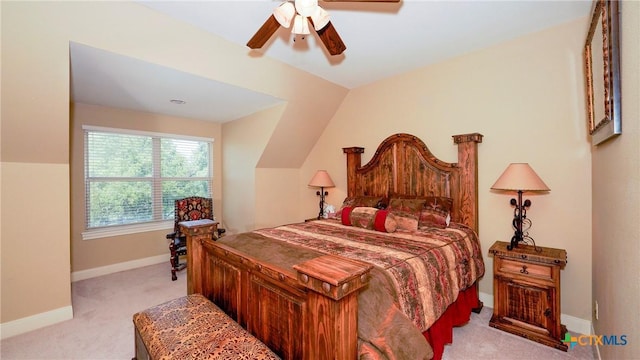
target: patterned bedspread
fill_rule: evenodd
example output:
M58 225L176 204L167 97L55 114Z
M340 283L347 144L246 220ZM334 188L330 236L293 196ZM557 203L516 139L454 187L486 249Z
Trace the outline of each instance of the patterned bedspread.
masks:
M434 228L414 233L399 231L392 233L383 233L355 227L343 226L338 220L320 220L253 231L265 237L300 246L324 253L335 254L368 262L382 270L393 285L396 305L421 331L426 331L457 298L459 291L471 286L476 280L484 274L484 265L477 235L470 229L462 225L454 224L445 229Z

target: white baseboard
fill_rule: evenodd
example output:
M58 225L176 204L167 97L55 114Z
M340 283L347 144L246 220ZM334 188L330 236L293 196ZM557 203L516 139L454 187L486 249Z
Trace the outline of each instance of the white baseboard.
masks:
M565 314L561 314L561 323L565 325L569 331L582 334L592 334L592 321L586 320ZM483 302L485 306L493 308L494 300L492 295L486 293L480 292L479 295L479 299Z
M483 302L483 306L493 308L494 301L493 300L493 295L487 294L488 293L479 292L479 300Z
M160 255L124 262L114 264L90 269L73 272L71 274L71 282L74 282L87 279L110 274L122 271L129 270L141 267L158 264L164 262L169 262L169 255L167 254Z
M73 319L73 313L72 306L67 306L61 308L33 315L19 319L0 324L0 338L4 339L18 335L44 327L68 320Z
M561 314L561 323L565 325L569 331L582 334L591 335L592 333L592 322L584 319L579 318L565 314Z

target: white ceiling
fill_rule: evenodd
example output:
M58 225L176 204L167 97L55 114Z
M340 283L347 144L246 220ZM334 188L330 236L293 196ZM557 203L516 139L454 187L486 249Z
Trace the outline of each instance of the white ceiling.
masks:
M274 97L231 85L203 78L195 75L76 43L70 43L71 69L71 96L73 102L98 105L208 121L221 122L231 121L282 102L282 100ZM185 104L174 104L170 100L183 100Z
M342 55L330 56L314 34L303 39L292 37L290 30L281 27L261 50L247 50L247 56L266 56L271 57L350 89L499 43L588 15L592 6L592 0L474 1L456 1L450 0L432 1L406 0L399 3L337 3L320 1L319 5L330 13L331 21L348 48ZM72 98L76 101L220 122L229 121L276 104L280 99L111 53L74 43L71 49L72 69ZM242 46L246 43L281 2L271 0L238 0L234 1L138 1L140 4L196 26ZM188 103L178 106L168 103L178 94Z

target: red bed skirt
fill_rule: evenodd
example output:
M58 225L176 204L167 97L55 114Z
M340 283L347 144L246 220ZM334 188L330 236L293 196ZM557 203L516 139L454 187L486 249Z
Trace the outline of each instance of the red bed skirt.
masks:
M478 297L477 284L475 284L460 293L456 301L448 307L444 314L426 331L423 334L432 347L434 353L433 360L441 360L445 345L453 342L453 327L462 325L468 322L470 318L470 314L473 309L479 308L479 301Z

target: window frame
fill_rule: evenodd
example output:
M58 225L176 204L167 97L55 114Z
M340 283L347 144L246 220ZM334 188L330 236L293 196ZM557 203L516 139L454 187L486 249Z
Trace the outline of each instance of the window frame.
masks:
M149 221L132 224L113 225L98 227L88 228L87 217L88 206L87 193L87 187L88 183L87 174L86 153L88 150L86 146L88 133L93 131L111 133L121 135L127 135L146 136L151 137L153 142L158 144L157 149L154 144L153 155L152 184L164 181L191 179L198 181L206 180L209 184L209 197L212 197L213 191L213 175L214 171L213 164L214 157L213 150L214 139L212 138L166 133L143 131L127 129L86 125L82 125L84 150L83 167L83 199L84 209L82 239L86 240L153 231L173 229L174 219L162 220L162 185L158 186L152 185L152 198L154 219ZM208 143L209 149L209 173L208 177L190 178L180 178L170 177L162 178L160 172L161 155L159 150L161 138L204 142ZM155 218L158 213L161 219Z

